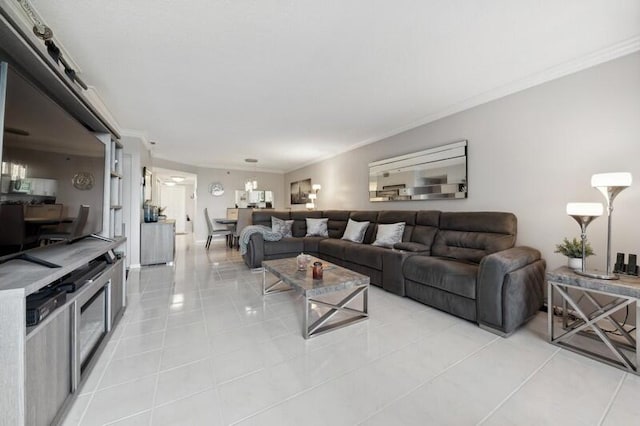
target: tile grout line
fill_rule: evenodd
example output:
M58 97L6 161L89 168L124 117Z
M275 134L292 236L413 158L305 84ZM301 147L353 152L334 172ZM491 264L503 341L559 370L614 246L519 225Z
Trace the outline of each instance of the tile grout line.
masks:
M101 373L96 384L96 388L90 393L89 401L87 403L79 420L78 425L82 424L91 404L93 401L96 393L99 391L98 387L105 375L108 368L111 363L120 344L121 339L117 339L114 350L109 356L104 369Z
M377 357L371 359L367 363L345 371L333 377L327 379L315 385L297 392L269 406L259 410L247 416L230 423L230 425L235 425L257 415L267 411L301 395L342 377L343 377L395 353L400 351L417 342L418 341L410 341L405 344L389 352ZM345 336L344 338L321 347L312 349L311 352L329 348L332 346L340 344L353 336ZM277 363L273 366L267 367L270 368L292 360L293 358ZM254 373L249 373L224 383L228 383L242 377L245 377ZM487 345L498 339L497 338L487 344ZM261 371L261 369L256 371Z
M489 412L486 416L476 423L476 425L480 425L485 422L494 414L514 395L524 386L539 372L561 351L561 348L557 348L545 361L528 376L512 391L495 407Z
M398 396L382 406L370 414L365 418L357 424L361 424L371 418L375 415L403 398L404 398L421 387L431 382L441 376L454 367L498 341L502 338L497 335L494 339L488 342L469 354L452 364L447 367L438 373L419 384L408 391Z
M221 398L216 380L215 369L216 368L214 359L212 358L214 357L211 345L208 324L204 310L204 305L202 301L202 290L199 280L197 283L200 304L202 308L203 321L208 348L209 357L210 361L210 379L217 399L220 404L221 402ZM218 410L217 416L220 421L220 424L224 424L224 417L222 411L222 406ZM208 391L208 390L202 391L202 393Z
M610 412L613 405L625 381L629 374L630 373L624 373L621 378L608 403L600 419L597 424L599 426L603 424L606 418Z
M155 411L155 404L157 396L158 388L159 383L160 371L164 357L164 351L165 347L167 326L169 316L165 320L165 324L164 333L162 341L162 346L160 358L158 362L158 366L155 375L156 375L154 389L150 411L151 411L148 424L151 426L153 421L153 415Z

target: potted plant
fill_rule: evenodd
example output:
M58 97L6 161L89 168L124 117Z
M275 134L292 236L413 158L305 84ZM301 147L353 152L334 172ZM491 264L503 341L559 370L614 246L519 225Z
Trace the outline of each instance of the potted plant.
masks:
M160 220L166 220L167 218L167 217L164 213L165 209L166 211L167 206L163 207L159 207L158 209L159 213L158 218Z
M568 238L564 238L562 244L557 244L556 247L555 253L560 253L568 258L568 266L572 269L582 269L582 242L576 238L569 240ZM588 241L585 240L585 257L588 256L595 255Z

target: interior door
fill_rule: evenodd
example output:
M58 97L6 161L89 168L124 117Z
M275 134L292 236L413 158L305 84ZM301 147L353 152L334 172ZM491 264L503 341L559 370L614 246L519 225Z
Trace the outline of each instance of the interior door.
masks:
M161 185L160 194L160 206L165 208L164 213L167 217L167 219L174 219L176 222L176 233L186 233L186 213L185 198L186 194L185 187L180 185L170 186Z

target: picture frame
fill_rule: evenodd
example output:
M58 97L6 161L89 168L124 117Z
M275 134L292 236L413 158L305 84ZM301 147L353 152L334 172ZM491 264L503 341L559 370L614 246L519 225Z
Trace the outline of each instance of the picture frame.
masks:
M311 201L309 195L312 191L312 186L311 179L310 178L298 181L291 182L290 187L290 197L291 205L296 205L305 204Z
M147 202L152 202L152 192L153 176L151 171L148 167L143 167L142 179L143 191L143 201L142 199L143 206Z

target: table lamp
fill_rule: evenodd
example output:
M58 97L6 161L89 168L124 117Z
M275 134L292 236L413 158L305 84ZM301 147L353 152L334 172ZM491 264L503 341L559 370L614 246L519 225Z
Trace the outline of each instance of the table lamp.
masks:
M604 173L592 175L591 182L591 186L599 190L603 195L607 202L607 214L608 218L607 233L606 269L606 275L600 275L595 278L608 279L616 279L619 277L612 273L611 262L611 214L613 210L613 201L620 192L631 185L632 181L632 177L631 173L625 172L618 172L616 173Z
M580 226L581 230L582 252L582 267L580 271L576 271L577 274L592 277L599 277L598 273L588 272L586 269L586 228L592 221L603 214L603 205L600 203L587 203L575 202L573 203L568 203L566 209L567 214L576 220Z

